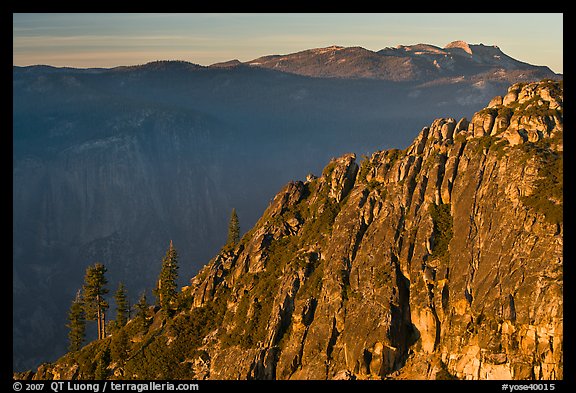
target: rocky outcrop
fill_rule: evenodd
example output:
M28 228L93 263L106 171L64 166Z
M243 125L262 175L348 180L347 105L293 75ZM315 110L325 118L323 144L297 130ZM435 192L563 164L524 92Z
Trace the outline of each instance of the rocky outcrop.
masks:
M488 108L473 115L471 120L438 119L424 129L407 149L380 151L356 164L354 154L332 160L319 177L309 176L306 182L291 182L280 191L256 225L234 247L223 250L182 290L181 305L175 316L140 333L148 339L130 344L131 358L107 365L110 377L122 366L124 377L142 377L139 368L171 370L154 374L161 377L224 379L563 379L563 225L562 210L563 104L561 83L542 82L512 86L506 96L493 100ZM71 354L55 364L42 366L41 378L63 367L85 376L90 366L82 356ZM165 338L173 326L180 326L182 338L188 333L187 346ZM181 319L203 321L193 334L179 324ZM115 335L98 344L104 349ZM520 141L512 137L514 132L527 138ZM125 329L133 329L134 319Z

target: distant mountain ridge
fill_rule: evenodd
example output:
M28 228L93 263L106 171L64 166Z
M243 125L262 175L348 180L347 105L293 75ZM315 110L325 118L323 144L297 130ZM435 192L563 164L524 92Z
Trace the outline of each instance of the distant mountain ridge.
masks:
M286 55L273 55L265 56L243 63L252 66L267 68L303 75L316 77L363 78L380 79L394 81L416 81L427 82L433 79L451 77L475 76L487 80L497 80L501 81L520 78L533 79L553 78L559 76L545 66L536 66L516 60L505 54L496 46L488 46L481 44L469 44L463 41L454 41L441 48L429 44L401 45L394 48L389 47L375 52L361 47L352 47L332 46L324 48L310 49Z
M552 71L549 67L533 65L513 58L505 54L497 45L472 44L458 40L449 43L443 48L429 44L399 45L395 47L387 47L377 51L369 50L359 46L349 47L334 45L329 47L308 49L294 53L265 55L249 61L244 62L234 59L205 66L184 60L157 60L141 65L107 68L78 69L79 72L128 71L140 70L159 71L167 70L180 71L198 71L217 68L254 67L289 73L304 76L330 78L374 79L398 82L429 82L440 79L445 83L452 83L460 81L464 78L471 78L477 81L494 81L510 83L548 79L557 79L563 76ZM44 72L54 71L75 70L69 67L55 67L40 65L27 67L16 67L22 69L40 69Z

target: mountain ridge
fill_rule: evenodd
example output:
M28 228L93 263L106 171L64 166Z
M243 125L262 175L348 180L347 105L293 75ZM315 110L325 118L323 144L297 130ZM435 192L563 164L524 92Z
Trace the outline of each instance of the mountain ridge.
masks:
M394 48L390 47L376 51L372 51L361 47L344 47L335 45L323 48L310 49L285 55L273 55L263 56L244 63L252 66L261 67L315 77L348 77L378 79L398 81L416 81L425 82L439 77L473 75L488 80L495 78L494 73L498 70L506 70L510 71L519 69L534 75L524 76L531 79L537 74L539 79L558 77L547 66L534 66L514 59L505 54L496 46L486 46L482 44L469 44L463 41L454 41L441 48L430 44L400 45Z
M512 70L520 69L530 73L525 79L540 79L562 77L545 66L538 66L514 59L503 53L497 45L471 44L464 41L452 41L442 48L429 44L399 45L395 47L388 47L374 51L358 46L349 47L333 45L327 47L307 49L287 54L274 54L261 56L252 60L242 62L237 59L228 60L207 65L201 65L187 60L158 60L139 65L96 68L76 69L86 72L104 72L140 69L145 70L160 70L167 67L196 71L214 68L231 68L245 66L269 69L305 76L322 77L379 79L397 81L418 81L425 82L435 78L450 76L455 77L462 75L482 74L484 78L489 78L497 70ZM20 69L32 69L38 67L54 71L75 69L70 67L58 67L46 65L14 66ZM477 70L480 65L489 69L485 70ZM350 69L345 68L349 63L353 63ZM467 64L461 64L464 58ZM334 62L339 66L334 68Z

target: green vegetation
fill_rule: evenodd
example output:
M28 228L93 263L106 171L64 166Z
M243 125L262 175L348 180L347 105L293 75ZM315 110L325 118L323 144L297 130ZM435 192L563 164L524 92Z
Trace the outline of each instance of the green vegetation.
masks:
M186 313L181 313L172 318L166 318L158 314L155 318L165 318L160 326L165 326L155 329L151 328L142 338L141 342L134 344L131 350L132 355L124 361L124 370L125 378L152 379L189 379L193 377L190 361L206 353L201 348L203 344L202 340L207 334L215 329L221 324L226 305L225 301L219 299L211 302L207 302L204 306L193 309ZM119 361L118 357L113 357L113 361ZM130 322L124 329L130 328Z
M549 101L543 101L539 95L535 95L535 96L518 105L515 109L515 115L527 116L544 117L549 116L560 115L561 111L558 109L549 109Z
M68 336L69 340L69 351L76 351L80 349L85 339L85 313L80 293L78 292L69 310L67 327L69 328L69 332Z
M123 327L127 322L129 318L129 306L128 302L127 293L124 285L121 281L115 294L116 312L115 326L118 328Z
M394 148L384 151L381 160L384 164L384 169L387 171L391 169L397 161L405 156L405 152L406 151ZM370 157L363 155L362 157L363 159L360 164L360 166L357 177L357 181L362 182L366 182L367 175L373 170L374 164ZM372 182L376 181L373 178L371 181ZM374 187L375 183L371 186Z
M455 135L454 139L454 143L459 144L465 143L467 139L467 137L466 133L462 133L460 131L459 133Z
M59 359L57 364L66 368L74 368L75 379L89 380L96 379L97 372L101 378L103 373L104 369L113 362L111 357L110 346L111 339L108 337L101 340L95 340L89 343L77 351L69 352ZM55 375L48 371L51 380ZM105 378L110 378L109 372L107 370Z
M391 168L395 163L405 155L405 151L398 149L394 148L389 150L386 153L387 160L386 165L387 169Z
M493 107L490 108L486 107L477 112L476 114L481 115L488 115L488 114L495 118L498 114L498 109Z
M311 220L309 220L302 230L301 238L303 242L311 243L315 241L319 241L325 235L331 233L333 224L340 210L340 205L331 200L326 200L325 202L324 209ZM313 206L308 213L310 216L314 216Z
M177 296L176 288L177 290L178 264L178 255L171 240L170 244L165 256L162 261L162 266L156 286L154 290L154 294L157 298L158 305L165 310L169 310L176 300Z
M268 323L272 307L272 300L274 297L274 293L268 293L271 297L267 299L261 300L263 287L259 287L258 291L261 296L257 296L253 297L248 294L244 295L239 303L234 316L234 328L229 332L222 334L222 343L227 346L232 346L237 345L243 348L250 348L258 343L262 343L266 338ZM272 289L274 286L269 285L263 291ZM266 282L271 285L271 280Z
M296 267L302 263L302 258L294 258L298 250L299 238L295 236L285 236L277 240L273 240L268 249L265 270L246 277L247 283L251 288L250 292L246 291L239 300L237 308L229 324L234 328L221 334L222 343L227 346L237 345L243 348L250 348L259 343L263 343L268 333L268 323L272 312L273 300L277 294L280 276L285 268L289 266Z
M534 183L534 189L532 194L528 196L523 196L521 199L523 203L544 216L546 221L550 223L555 224L563 222L563 153L559 154L544 150L536 158L540 163L538 173L538 178Z
M318 178L306 184L305 183L301 201L298 204L288 207L281 215L274 218L269 224L275 226L287 221L291 218L296 217L300 221L305 223L302 228L300 234L292 240L296 250L303 244L310 244L320 241L325 236L331 234L334 221L340 210L341 206L345 204L347 198L338 203L333 199L328 196L329 192L329 184L320 182ZM324 175L333 171L335 167L335 163L330 163L324 171ZM313 200L307 200L311 195L315 195ZM268 258L272 261L275 258ZM272 243L271 247L275 247ZM283 254L279 252L278 255Z
M540 81L540 86L543 88L549 89L552 93L552 95L561 96L563 95L563 80L555 81L557 80L549 79L544 79Z
M134 306L136 310L136 319L138 322L139 327L140 325L141 330L146 330L149 324L147 317L147 313L149 306L145 292L143 292L140 297L138 303Z
M374 165L369 156L362 155L362 159L357 176L357 181L361 182L365 182L368 174L374 167Z
M430 204L429 211L433 221L433 237L434 239L431 256L434 258L445 258L448 254L448 247L453 235L453 219L451 215L451 204Z
M298 296L303 298L318 297L321 291L323 283L324 267L324 261L316 260L308 269L308 276L303 285L298 293Z
M508 144L508 141L506 139L495 136L486 135L481 137L475 138L469 142L472 150L475 154L482 154L489 151L495 153L499 159L503 157L505 153L505 148Z
M120 329L117 333L112 335L111 339L110 350L110 358L123 365L128 358L130 349L130 343L128 334L125 329Z
M235 208L233 208L231 214L228 229L228 234L226 246L231 247L235 246L239 242L240 238L240 226L238 217Z
M108 371L107 369L110 363L110 351L109 347L106 347L99 357L96 363L96 368L94 372L94 380L103 380L107 379L108 375Z
M562 116L563 112L561 108L551 109L548 101L543 100L541 96L536 93L533 97L521 103L516 101L501 109L503 111L512 111L515 116L540 116L542 117L558 115ZM562 95L561 90L558 86L557 82L549 81L551 82L543 86L548 88L556 95Z
M323 170L322 175L323 178L329 178L336 167L336 160L333 158Z
M93 266L89 266L86 271L82 293L83 298L82 299L86 320L92 321L97 320L98 335L98 339L101 339L105 337L105 312L109 306L104 297L108 292L108 290L105 286L107 283L105 276L107 270L103 264L99 263L95 263Z
M510 119L514 113L514 109L512 107L508 106L501 106L498 108L497 115L500 117Z

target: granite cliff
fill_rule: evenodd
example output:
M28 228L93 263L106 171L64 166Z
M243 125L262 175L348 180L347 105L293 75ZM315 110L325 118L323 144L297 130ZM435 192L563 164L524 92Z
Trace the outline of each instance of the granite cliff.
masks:
M487 107L468 119L439 118L423 129L408 148L378 151L358 162L354 153L332 159L319 176L309 175L305 181L292 181L279 191L255 226L234 246L225 247L181 290L178 306L170 312L151 306L146 318L133 318L123 329L20 377L39 379L91 379L103 364L106 377L121 379L485 379L563 379L563 83L544 81L511 85L506 96L494 98Z

